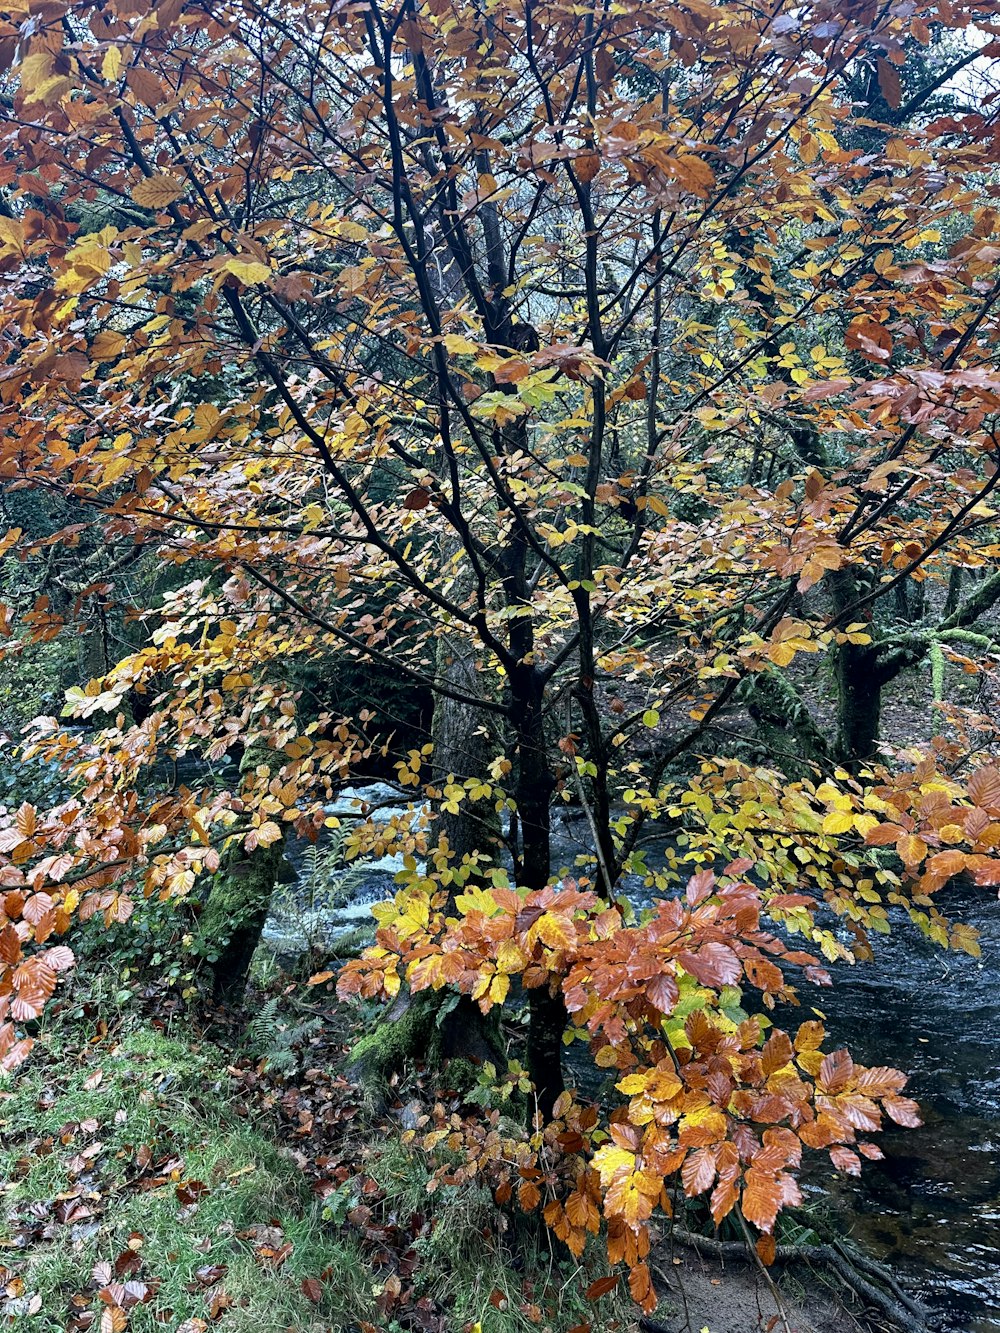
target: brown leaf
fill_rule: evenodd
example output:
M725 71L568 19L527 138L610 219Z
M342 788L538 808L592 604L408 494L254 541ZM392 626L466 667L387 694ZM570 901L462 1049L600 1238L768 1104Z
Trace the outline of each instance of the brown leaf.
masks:
M630 1270L628 1282L630 1293L634 1301L645 1310L654 1308L656 1303L655 1295L653 1291L650 1273L648 1267L644 1264L638 1264Z
M305 1277L301 1283L301 1288L302 1292L311 1303L317 1304L322 1300L324 1292L324 1284L318 1279L314 1277Z
M610 1274L592 1282L587 1288L585 1293L586 1299L593 1302L607 1294L619 1285L620 1275L616 1274Z
M682 1166L681 1175L685 1193L692 1198L709 1189L715 1180L716 1172L715 1158L710 1148L702 1147L688 1154Z
M877 75L880 90L885 101L890 108L896 109L900 107L902 100L902 93L899 75L893 65L887 59L879 58L877 62Z
M186 188L171 176L163 173L142 179L132 190L132 199L141 206L157 210L165 209L184 194Z
M856 1176L861 1176L861 1163L858 1155L843 1145L837 1145L829 1149L831 1161L838 1170Z
M152 72L139 66L134 66L127 71L126 82L138 99L151 109L155 109L164 99L164 92L159 80Z
M1000 816L1000 766L990 765L976 770L969 778L967 784L968 795L975 805L990 814Z
M180 1183L176 1188L176 1196L179 1202L184 1205L190 1205L196 1202L200 1196L208 1191L208 1186L200 1181L192 1180Z
M910 1128L918 1128L922 1123L919 1113L919 1105L911 1099L903 1097L890 1096L882 1098L882 1103L887 1113L893 1121L902 1126Z
M647 984L645 989L646 997L662 1014L670 1014L676 1005L679 995L679 990L677 980L671 973L663 972L651 979Z
M818 1077L818 1082L823 1092L833 1096L845 1090L850 1082L854 1072L853 1062L848 1051L842 1048L825 1056L820 1066Z

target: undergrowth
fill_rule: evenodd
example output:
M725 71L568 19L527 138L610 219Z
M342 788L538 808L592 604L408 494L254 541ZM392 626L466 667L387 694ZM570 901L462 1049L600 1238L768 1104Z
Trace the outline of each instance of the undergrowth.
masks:
M24 1319L31 1333L101 1329L101 1316L113 1303L125 1307L130 1331L142 1333L217 1320L230 1333L348 1328L373 1308L371 1285L352 1237L327 1227L297 1163L233 1097L220 1050L164 1036L149 1026L137 1026L114 1042L94 1044L79 1057L58 1032L47 1034L14 1085L0 1091L0 1268L4 1282L0 1314ZM115 1283L133 1282L139 1300L111 1302Z
M147 1333L168 1328L180 1333L404 1333L562 1333L587 1326L594 1333L635 1328L626 1298L617 1293L590 1304L582 1293L595 1272L605 1271L596 1252L586 1273L525 1218L505 1216L485 1189L471 1184L428 1191L428 1163L400 1141L397 1112L379 1113L339 1074L337 1037L276 1001L263 999L244 1036L244 1056L234 1065L232 1049L203 1039L176 1017L171 1029L133 1005L121 1010L116 1023L85 1026L80 1006L69 1005L41 1037L30 1061L0 1088L0 1323L35 1333Z

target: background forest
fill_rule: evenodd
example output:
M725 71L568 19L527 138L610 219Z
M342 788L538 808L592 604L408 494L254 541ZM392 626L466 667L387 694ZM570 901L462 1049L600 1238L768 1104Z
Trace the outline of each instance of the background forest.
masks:
M10 0L0 7L0 726L0 1322L40 1330L425 1330L429 1332L1000 1330L1000 1177L988 1151L1000 1104L994 1033L1000 822L998 412L1000 12L992 2L498 0Z

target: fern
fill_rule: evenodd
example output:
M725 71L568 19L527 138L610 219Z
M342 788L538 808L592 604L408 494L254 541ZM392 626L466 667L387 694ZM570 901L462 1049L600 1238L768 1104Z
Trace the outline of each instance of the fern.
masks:
M281 1016L278 997L270 997L247 1026L247 1042L255 1058L262 1061L275 1072L288 1073L297 1067L299 1060L297 1048L305 1043L322 1028L322 1019L314 1014L300 1021Z
M278 1016L279 1010L277 997L270 997L264 1004L248 1025L247 1032L247 1042L256 1055L263 1054L276 1043L281 1032L281 1027Z
M310 949L320 948L327 942L326 929L332 916L349 902L356 887L365 880L364 867L347 865L345 856L346 828L334 830L327 842L308 845L303 854L296 883L285 887L273 901L273 911L295 925L301 937Z

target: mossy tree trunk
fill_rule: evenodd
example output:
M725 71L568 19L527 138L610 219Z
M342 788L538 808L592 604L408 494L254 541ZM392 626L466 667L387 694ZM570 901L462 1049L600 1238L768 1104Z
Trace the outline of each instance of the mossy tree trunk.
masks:
M284 861L284 840L247 852L240 843L228 851L214 879L200 922L200 933L205 951L212 960L213 996L217 1003L233 1006L241 1005L246 988L251 963L266 922L274 889L279 879ZM241 777L253 773L262 765L271 767L275 760L274 751L259 742L248 746L240 766Z
M882 676L878 668L877 651L873 645L844 644L839 647L836 654L838 729L838 751L841 759L849 767L855 767L873 757L879 740L881 715Z

